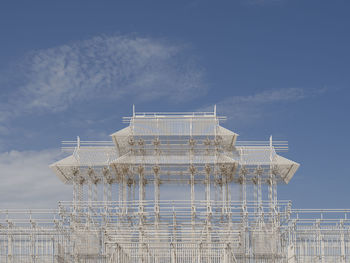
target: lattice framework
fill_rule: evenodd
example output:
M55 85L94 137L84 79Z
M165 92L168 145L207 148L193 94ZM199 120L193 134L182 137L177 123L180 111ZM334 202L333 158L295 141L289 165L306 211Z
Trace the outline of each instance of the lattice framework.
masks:
M279 201L277 197L277 184L288 184L300 165L277 154L288 149L287 142L280 141L254 142L236 141L239 135L219 125L226 118L217 116L215 112L177 113L135 113L124 120L129 126L111 135L113 141L63 141L63 149L72 152L69 156L49 166L64 183L73 185L73 201L59 203L57 210L0 210L0 262L147 262L152 263L175 262L350 262L349 210L307 210L293 209L290 201Z

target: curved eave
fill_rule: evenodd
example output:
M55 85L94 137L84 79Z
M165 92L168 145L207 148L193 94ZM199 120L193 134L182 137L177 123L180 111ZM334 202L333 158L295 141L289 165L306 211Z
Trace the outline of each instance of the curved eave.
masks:
M283 157L279 155L276 155L276 162L279 167L284 169L282 170L286 171L280 175L285 183L288 184L298 169L300 165L300 164Z
M78 162L77 161L74 157L75 156L71 155L67 157L50 165L49 167L53 170L56 175L63 183L68 184L69 184L71 180L71 176L65 171L67 167L74 167L78 166Z

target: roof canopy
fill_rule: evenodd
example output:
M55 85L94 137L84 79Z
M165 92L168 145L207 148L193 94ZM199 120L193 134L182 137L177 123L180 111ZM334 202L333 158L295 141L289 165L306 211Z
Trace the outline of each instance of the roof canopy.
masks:
M252 179L256 174L255 170L260 167L264 169L264 176L267 177L272 174L277 176L279 182L288 183L298 168L299 164L278 155L272 141L267 144L255 144L249 143L236 145L237 134L223 127L219 123L225 117L218 117L215 111L211 113L204 112L190 113L133 113L132 117L123 118L129 125L111 135L113 142L107 145L105 141L102 146L95 143L91 146L82 146L80 141L75 147L72 155L51 165L55 172L64 182L69 183L75 179L73 175L77 169L83 170L88 167L100 170L114 168L124 165L131 167L144 166L168 166L163 171L168 173L175 172L181 165L185 170L192 165L200 166L209 165L214 168L223 165L230 165L238 169L234 169L236 176L241 176L240 169L250 170ZM177 168L170 169L171 165Z

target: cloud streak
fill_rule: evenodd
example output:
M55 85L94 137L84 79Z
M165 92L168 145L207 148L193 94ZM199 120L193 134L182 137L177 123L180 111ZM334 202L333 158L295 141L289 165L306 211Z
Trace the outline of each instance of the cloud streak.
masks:
M115 35L117 36L100 36L87 40L43 50L32 52L9 74L15 83L15 91L6 95L7 103L2 104L0 119L5 120L11 117L43 110L50 112L64 111L74 104L99 99L117 101L127 97L137 101L151 101L162 98L176 102L191 99L205 93L206 89L203 79L203 72L186 54L186 46L171 44L164 41L147 38Z
M305 90L300 88L286 88L282 89L266 90L252 95L242 96L234 96L228 97L216 103L217 107L219 113L225 115L230 119L240 123L250 123L262 117L266 112L266 107L280 103L289 103L304 99L310 96L310 94L305 92ZM208 111L206 110L212 110L212 106L208 106L200 110Z

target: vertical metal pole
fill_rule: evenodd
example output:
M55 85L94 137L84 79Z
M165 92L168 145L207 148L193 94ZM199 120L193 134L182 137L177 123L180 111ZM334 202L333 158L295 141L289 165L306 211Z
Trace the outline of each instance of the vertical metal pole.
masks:
M78 186L78 215L79 213L78 218L78 222L81 223L82 211L83 192L83 184L84 180L81 178L80 178Z
M160 195L159 188L160 184L159 175L159 170L160 170L159 166L155 166L153 167L154 177L154 196L155 204L154 202L155 220L155 224L158 229L159 219L159 201Z
M95 178L93 182L93 202L96 202L98 198L98 180Z
M154 191L155 207L156 205L159 209L159 203L160 193L159 188L160 184L159 175L159 170L160 170L159 166L155 166L154 168L153 166L154 176Z
M13 258L13 251L14 241L12 228L13 224L12 222L8 222L7 235L7 241L8 245L7 258L9 263L14 263Z
M257 215L258 211L258 193L257 180L258 180L256 176L254 179L253 177L252 183L253 181L253 185L254 197L253 195L254 201L254 211Z
M211 168L209 164L207 164L205 165L206 179L206 198L207 212L208 210L209 209L211 205L210 203L211 199L210 186L210 178Z
M119 186L118 192L118 196L119 204L120 212L124 211L122 210L124 206L123 203L123 199L124 185L125 177L124 179L124 174L122 174L121 177L121 179L118 186Z
M221 195L222 209L222 213L224 216L225 208L225 188L226 190L225 185L225 179L223 174L221 174L221 183L220 187L221 191Z
M273 203L274 209L276 212L277 208L276 210L277 206L277 188L276 175L273 175Z
M268 195L270 207L271 213L273 212L273 190L272 190L273 188L272 173L270 172L269 180L268 185L269 189L268 190ZM272 217L272 214L271 215Z
M30 229L30 252L31 262L34 263L35 261L35 241L34 228L34 224L36 223L32 222L32 218L31 211L30 213L30 220L32 223L31 222Z
M346 257L345 242L345 238L344 231L345 233L344 224L344 220L341 220L340 223L340 250L341 254L340 257L341 263L345 263L346 261Z
M191 193L191 217L192 235L193 240L195 236L195 215L196 211L195 204L195 191L194 187L195 181L195 176L196 168L193 166L195 165L190 165L189 169L190 173L190 177Z
M154 200L155 200L154 204L155 220L156 242L159 244L160 244L159 233L159 223L160 219L159 214L160 210L159 203L160 194L159 189L160 185L159 174L160 169L158 165L157 165L153 167L154 177ZM154 263L158 263L159 261L158 254L157 252L154 256Z
M242 174L242 185L243 201L243 206L246 207L247 203L246 205L247 201L247 192L246 177L246 173Z
M258 181L258 203L259 211L262 212L261 209L262 211L262 184L261 180L262 172L259 174L258 175L258 179L257 177Z
M144 168L143 166L139 166L138 168L139 178L139 207L142 212L143 212L144 201L145 195L144 184L145 186L144 177Z
M241 195L242 207L244 211L246 208L247 195L246 194L246 180L247 170L245 166L241 166L241 168L239 172L240 177L239 179L241 190Z
M271 221L273 221L275 216L274 214L275 210L274 203L274 195L273 197L274 191L274 175L273 168L274 170L273 161L273 147L272 134L269 139L269 143L270 159L269 179L269 201L270 205Z
M108 205L108 201L109 203L111 200L111 185L113 182L109 169L105 167L102 172L103 172L104 177L103 178L103 199L106 205Z
M226 186L227 182L226 173L226 167L225 165L221 165L220 169L221 175L221 192L222 210L222 216L224 216L226 211L226 190L227 190Z
M93 185L93 171L91 167L88 170L89 179L88 180L88 223L88 227L90 227L91 220L92 208L92 202L93 196L92 198L93 193L93 189L92 191Z
M73 176L73 217L74 219L72 220L76 221L78 209L77 210L78 196L78 179L79 181L78 176L79 172L78 168L73 168L72 172Z
M176 251L174 243L171 243L171 250L170 248L171 252L171 258L170 262L172 263L176 263L176 254L175 249Z
M108 198L108 169L105 167L102 172L103 172L103 200L105 204L106 205Z
M127 208L127 177L128 171L126 171L123 173L123 177L122 181L123 179L122 190L122 195L123 209L123 213L126 214ZM126 168L125 170L127 170Z

